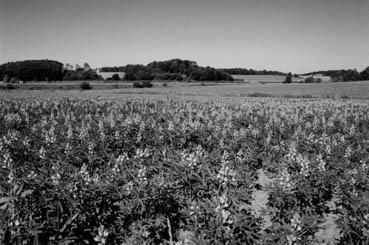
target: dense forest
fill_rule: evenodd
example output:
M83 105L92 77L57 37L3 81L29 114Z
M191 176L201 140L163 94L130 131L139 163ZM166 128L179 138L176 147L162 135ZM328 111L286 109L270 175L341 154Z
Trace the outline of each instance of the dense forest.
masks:
M259 71L251 69L241 68L220 68L222 69L217 69L217 70L233 75L286 75L286 73L281 72L277 71L273 71L263 70ZM177 67L176 62L178 62L183 65L187 64L188 65L190 61L185 60L182 62L178 59L174 59L172 60L160 62L155 61L149 64L148 66L152 68L158 68L162 70L166 70L170 73L182 73L186 71L182 70L175 70L171 69L171 64L172 66L174 62L174 64L173 68ZM114 66L116 67L104 67L100 68L101 73L102 72L126 72L126 66L118 66L120 67ZM193 62L194 67L198 67L196 63L197 62Z
M286 75L286 73L281 72L277 71L273 71L263 70L259 71L251 69L241 68L221 68L223 69L218 69L220 70L227 73L234 75Z
M6 83L6 80L17 79L25 81L58 81L63 80L63 64L57 61L49 60L27 60L25 61L11 62L0 65L0 78L3 78Z
M115 66L113 67L102 67L99 69L101 73L102 72L125 72L125 66Z
M87 63L84 66L84 68L78 67L74 70L65 69L65 68L61 62L50 60L26 60L24 61L11 62L4 64L0 65L0 76L4 82L10 82L12 83L20 81L67 81L90 80L97 80L102 79L94 70L90 69Z
M208 66L204 67L198 66L195 61L176 59L173 59L165 61L156 61L152 62L147 65L128 65L123 68L121 66L118 71L125 71L125 80L175 80L180 81L184 80L188 81L192 80L197 81L233 81L233 77L227 73ZM110 70L106 68L104 70L108 71L113 71L113 69Z

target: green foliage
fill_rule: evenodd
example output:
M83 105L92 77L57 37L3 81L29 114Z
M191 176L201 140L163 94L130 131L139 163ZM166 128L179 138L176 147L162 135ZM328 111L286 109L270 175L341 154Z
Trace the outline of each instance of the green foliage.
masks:
M93 70L86 70L79 68L81 69L75 70L68 70L64 72L63 81L76 81L93 80L101 80L102 78Z
M233 77L229 74L210 67L206 67L204 68L200 67L198 68L193 70L190 75L190 78L196 81L233 81Z
M155 97L143 99L132 98L110 99L89 98L15 99L0 99L0 193L0 234L3 243L14 244L288 244L322 244L317 239L327 216L335 215L336 239L341 244L367 244L369 235L369 153L367 138L369 131L368 102L360 100L346 101L268 98L244 98L240 101L206 97L196 99Z
M339 82L354 81L358 81L369 80L369 67L368 67L359 73L356 69L340 70L336 70L318 71L314 72L305 74L303 75L308 75L321 74L325 76L329 76L332 78L333 82Z
M165 61L155 61L150 63L146 66L142 65L127 65L125 68L125 79L133 81L138 80L168 80L183 81L185 77L197 81L233 81L233 77L227 73L221 71L210 67L200 67L194 61L175 59Z
M367 67L361 72L360 73L359 78L360 76L360 80L369 80L369 66Z
M149 88L153 87L153 84L151 82L147 81L141 81L139 82L134 82L133 85L134 88Z
M161 80L178 81L182 81L184 80L182 75L177 73L156 73L158 74L154 74L154 79L157 80Z
M292 83L292 74L289 72L285 79L283 83L288 84Z
M83 81L80 85L80 89L84 90L88 90L92 89L92 86L90 85L91 84L85 81Z
M3 81L4 83L8 83L10 80L9 74L8 76L6 73L3 77Z
M58 81L62 80L63 74L63 64L59 62L50 60L27 60L25 61L10 62L5 64L0 65L0 77L4 77L6 73L6 75L25 81Z
M304 79L304 83L321 83L322 81L322 79L320 78L315 78L312 76L310 76Z
M118 67L104 67L100 68L100 71L103 72L125 72L125 66L120 66Z
M119 81L120 79L119 74L113 74L112 77L111 77L113 81Z
M3 90L13 90L18 88L17 85L15 85L11 83L7 83L3 85L0 85L0 89Z
M277 71L271 71L263 70L259 71L251 69L241 68L223 68L225 69L220 69L221 71L234 75L286 75L285 73Z
M154 78L154 77L150 69L147 67L143 65L127 65L125 69L125 79L128 80L132 81L139 80L153 80Z

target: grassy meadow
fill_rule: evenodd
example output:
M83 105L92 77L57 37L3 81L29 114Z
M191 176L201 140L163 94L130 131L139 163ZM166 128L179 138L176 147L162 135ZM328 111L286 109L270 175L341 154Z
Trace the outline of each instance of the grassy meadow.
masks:
M295 83L290 84L270 83L263 84L259 83L195 83L167 82L167 87L163 87L163 83L154 82L154 88L141 88L143 89L132 88L132 83L123 82L113 83L104 83L96 81L91 83L93 89L89 91L79 91L79 83L28 83L16 85L19 89L11 90L0 90L1 97L15 97L44 95L48 95L52 96L58 94L66 96L83 94L85 95L111 97L119 97L129 95L152 95L175 96L204 96L227 97L269 97L324 98L347 98L362 99L369 98L369 81L347 82L309 84Z
M280 83L284 81L286 76L280 75L231 75L236 79L242 79L246 82L255 83L255 82L264 83ZM302 80L302 78L291 77L293 82L298 82Z

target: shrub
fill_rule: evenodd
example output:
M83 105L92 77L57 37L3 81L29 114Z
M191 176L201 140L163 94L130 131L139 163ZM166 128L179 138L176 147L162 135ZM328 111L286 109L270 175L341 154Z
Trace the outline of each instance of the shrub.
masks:
M308 76L310 77L305 78L304 81L306 83L314 83L315 80L313 76Z
M17 88L18 87L12 84L7 83L9 84L6 85L6 89L9 90L13 90Z
M12 77L9 81L9 83L15 83L13 84L18 83L19 83L19 79L18 79L14 77Z
M9 75L5 74L3 78L3 82L6 83L7 83L11 80L10 79Z
M273 97L273 95L266 93L255 92L250 94L249 94L246 96L253 97Z
M85 71L82 69L76 71L72 70L66 71L63 77L63 81L76 81L93 80L98 80L103 79L93 70L91 70Z
M19 88L17 86L9 83L6 83L8 84L0 85L0 89L3 90L13 90Z
M320 78L315 78L312 76L310 76L304 79L304 83L321 83L322 81L322 79Z
M92 86L87 82L85 81L80 84L80 88L83 90L88 90L92 89Z
M134 88L149 88L153 87L153 84L152 83L148 81L143 81L145 82L134 82L133 85Z
M113 74L112 77L111 77L113 81L119 81L120 79L119 74Z
M133 85L134 88L143 88L143 86L142 82L134 82Z
M342 76L336 76L338 77L333 77L331 80L331 82L343 82L344 80Z
M292 83L292 74L290 73L289 72L285 79L283 83L285 84L289 84Z

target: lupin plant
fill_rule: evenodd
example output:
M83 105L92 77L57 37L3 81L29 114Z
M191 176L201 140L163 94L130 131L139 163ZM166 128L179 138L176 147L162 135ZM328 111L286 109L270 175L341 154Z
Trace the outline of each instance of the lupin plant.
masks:
M369 237L369 149L369 103L364 100L352 100L344 103L340 100L263 98L164 97L153 96L148 98L95 98L13 99L0 99L0 239L9 244L181 244L189 243L198 244L319 244L328 217L333 220L335 236L331 243L346 244L367 244ZM263 208L255 207L257 202L263 203Z

